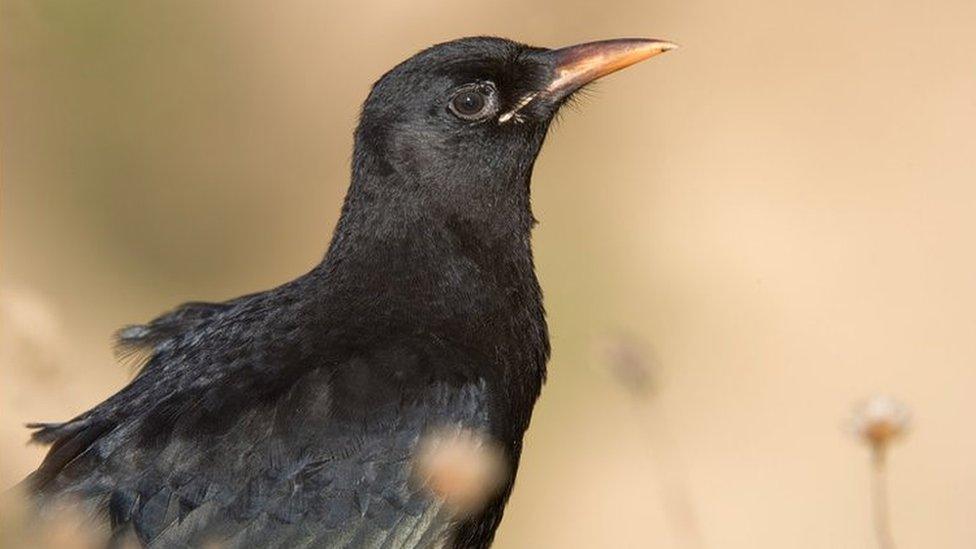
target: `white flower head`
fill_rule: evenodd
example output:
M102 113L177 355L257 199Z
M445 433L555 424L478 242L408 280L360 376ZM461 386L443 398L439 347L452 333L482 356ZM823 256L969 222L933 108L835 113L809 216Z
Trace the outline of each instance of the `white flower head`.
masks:
M877 395L867 399L856 406L851 421L851 429L854 434L867 443L876 447L883 447L889 442L905 434L908 429L911 419L910 409L898 400L886 395Z

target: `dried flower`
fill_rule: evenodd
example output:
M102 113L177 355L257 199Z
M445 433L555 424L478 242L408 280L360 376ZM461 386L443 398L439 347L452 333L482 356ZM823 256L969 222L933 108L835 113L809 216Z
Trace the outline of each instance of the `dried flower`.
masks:
M889 443L905 434L910 422L910 411L906 406L892 397L880 395L870 398L855 407L851 425L854 434L869 445L872 451L872 482L871 487L873 520L879 549L894 549L895 545L891 527L887 482L887 451Z
M645 397L653 390L654 372L654 361L652 357L635 338L622 335L615 335L598 342L597 349L597 361L602 364L606 364L609 372L617 383L637 397Z
M892 397L882 395L869 398L855 408L851 424L854 434L873 447L880 448L902 435L907 431L910 421L910 412L906 406Z

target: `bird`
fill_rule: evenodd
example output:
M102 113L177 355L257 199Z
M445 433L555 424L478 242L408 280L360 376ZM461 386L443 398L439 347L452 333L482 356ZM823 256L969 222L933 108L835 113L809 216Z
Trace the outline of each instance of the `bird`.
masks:
M550 344L540 285L535 273L530 233L537 223L530 202L532 169L555 115L580 89L601 77L677 47L666 40L635 38L604 40L555 49L536 47L497 37L467 37L428 47L394 67L376 81L363 104L355 133L349 188L324 259L307 273L277 287L226 301L185 303L147 323L121 328L115 341L121 353L139 357L139 367L128 385L87 411L66 422L30 424L33 441L51 445L44 460L21 484L39 515L68 500L102 523L110 546L128 538L145 547L428 547L483 548L491 545L514 484L526 431L546 376ZM501 477L476 508L460 511L416 478L416 454L429 432L446 429L475 434L502 457Z

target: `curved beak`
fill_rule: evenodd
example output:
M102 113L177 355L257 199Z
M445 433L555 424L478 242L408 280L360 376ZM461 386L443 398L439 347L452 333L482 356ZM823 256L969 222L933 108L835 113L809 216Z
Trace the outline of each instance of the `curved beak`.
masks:
M549 51L542 55L552 67L552 78L544 93L552 100L562 98L592 81L657 55L678 48L676 44L667 41L655 39L630 38L606 40L586 43Z

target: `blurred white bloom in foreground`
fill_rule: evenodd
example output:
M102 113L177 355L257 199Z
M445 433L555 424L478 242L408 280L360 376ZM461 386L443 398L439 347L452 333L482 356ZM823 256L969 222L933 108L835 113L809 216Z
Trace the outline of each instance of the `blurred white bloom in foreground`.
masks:
M26 495L17 489L13 489L0 494L0 547L40 549L101 549L107 547L122 549L135 549L140 546L133 535L126 535L110 542L110 535L98 518L90 514L83 505L71 500L59 501L40 514Z
M423 485L437 497L443 500L454 514L463 516L478 512L492 496L496 495L507 475L508 468L502 448L483 433L470 429L455 426L437 429L424 436L419 443L413 469L414 479Z

